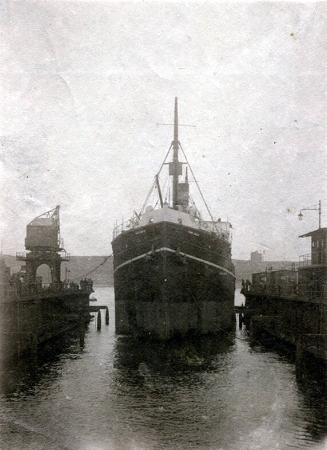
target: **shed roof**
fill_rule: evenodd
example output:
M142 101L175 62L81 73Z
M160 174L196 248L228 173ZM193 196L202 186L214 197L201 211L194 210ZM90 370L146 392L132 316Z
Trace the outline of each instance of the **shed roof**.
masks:
M54 226L55 224L52 218L44 217L38 217L34 219L27 225L32 226Z
M322 227L324 228L319 228L315 230L299 236L300 238L312 236L315 237L322 237L327 236L327 227Z

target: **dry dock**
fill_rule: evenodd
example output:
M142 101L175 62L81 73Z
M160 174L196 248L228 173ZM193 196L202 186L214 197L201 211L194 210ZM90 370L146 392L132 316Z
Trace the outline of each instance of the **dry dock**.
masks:
M2 359L9 359L13 357L19 357L24 353L31 351L36 351L38 347L47 341L61 335L69 330L80 326L84 328L89 319L89 295L87 292L77 291L72 292L68 290L66 292L62 291L42 294L41 293L28 297L23 298L11 297L5 300L2 298L0 304L0 327L1 331L0 338L0 354Z
M296 350L298 360L302 360L305 355L309 355L327 364L327 228L321 228L299 237L311 237L311 255L305 255L301 257L298 269L283 270L275 271L269 270L252 275L252 282L243 282L243 292L246 298L245 313L245 322L255 336L267 334L294 346Z
M17 253L17 260L25 263L18 272L11 274L2 257L0 259L0 356L2 360L18 357L28 351L35 351L41 344L70 330L77 327L85 327L85 323L89 321L89 296L92 291L92 281L88 279L81 280L79 284L75 282L67 280L62 281L60 277L62 261L69 261L69 256L62 247L62 240L60 236L59 206L35 218L26 226L25 253ZM42 266L47 266L51 277L50 283L45 283L37 270Z

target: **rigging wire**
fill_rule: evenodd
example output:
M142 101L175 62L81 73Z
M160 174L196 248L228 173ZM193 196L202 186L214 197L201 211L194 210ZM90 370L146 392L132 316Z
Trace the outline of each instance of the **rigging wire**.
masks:
M85 273L80 275L75 276L72 280L78 280L82 278L86 278L88 276L92 273L96 271L96 270L107 262L109 258L110 258L114 255L113 254L109 254L111 255L105 256L103 261L92 269Z
M166 202L167 192L166 194L167 184L169 180L169 175L167 175L163 184L161 187L162 194L165 194L165 200ZM154 206L155 209L158 204L160 199L158 197L155 204L155 208Z
M151 186L149 193L148 193L144 202L142 206L141 210L139 214L141 215L142 214L150 196L152 193L156 183L156 176L160 176L159 175L167 159L173 144L171 144L160 167L159 170L154 178L153 184Z
M145 207L154 189L155 185L155 178L154 176L154 180L149 191L143 204L140 212L139 215L140 216L142 215Z
M167 187L169 180L169 175L167 175L162 187L162 191L166 200L167 197Z
M178 142L180 149L181 149L186 162L186 163L190 169L192 176L197 187L203 202L205 206L211 220L216 231L219 232L215 221L208 205L203 194L192 168L189 162L185 152L180 142ZM173 142L172 142L157 173L152 184L150 189L143 204L140 212L139 215L142 215L145 207L149 199L155 188L156 184L156 177L159 176L164 165L173 146ZM157 200L156 207L158 203L158 201ZM193 200L195 208L196 206Z
M167 159L171 149L173 145L173 144L172 142L167 152L163 161L157 174L158 175L159 175Z
M196 215L200 220L201 218L201 214L198 208L197 209L196 203L195 201L191 195L190 193L189 195L189 200L192 206L194 207Z
M208 213L215 227L217 232L218 232L218 230L208 205L204 197L197 180L190 164L185 153L183 148L181 144L179 142L179 145L181 149L187 164L188 164L189 167L194 180L196 184L202 199L204 203Z

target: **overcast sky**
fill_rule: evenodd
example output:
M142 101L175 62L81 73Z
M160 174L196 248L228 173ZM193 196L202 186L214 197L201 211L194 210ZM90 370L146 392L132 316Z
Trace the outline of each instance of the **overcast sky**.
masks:
M251 250L266 250L266 259L294 259L310 247L298 235L317 226L317 212L306 212L303 223L297 220L298 209L323 201L323 222L327 226L326 139L326 3L254 3L180 2L58 2L52 1L1 2L1 210L0 229L5 253L23 250L26 223L44 211L60 204L63 239L68 252L79 255L111 253L111 238L114 222L140 208L172 138L172 128L155 125L172 121L174 96L179 96L180 121L197 127L180 129L180 139L215 217L229 218L233 225L233 257L247 259Z

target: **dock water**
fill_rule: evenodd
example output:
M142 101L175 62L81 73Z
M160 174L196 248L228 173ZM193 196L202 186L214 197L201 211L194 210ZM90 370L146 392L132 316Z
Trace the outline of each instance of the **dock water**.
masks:
M261 344L248 336L244 326L240 330L238 323L234 332L214 338L206 338L168 343L149 343L115 335L114 295L113 288L97 288L95 292L99 304L108 306L110 314L110 325L97 330L96 323L92 321L86 328L83 343L78 333L59 338L57 350L46 351L47 344L39 355L37 362L29 359L8 369L3 375L0 396L0 448L13 448L17 450L64 449L104 449L122 450L136 448L169 450L175 448L236 450L258 448L262 450L297 448L323 450L327 442L327 403L319 373L304 372L303 379L297 379L293 355ZM237 293L236 303L240 306L245 300Z
M259 337L266 334L291 346L296 354L298 367L302 367L303 359L307 356L315 358L327 367L327 299L324 297L313 298L294 295L283 295L258 292L254 289L246 293L245 322L252 335Z

